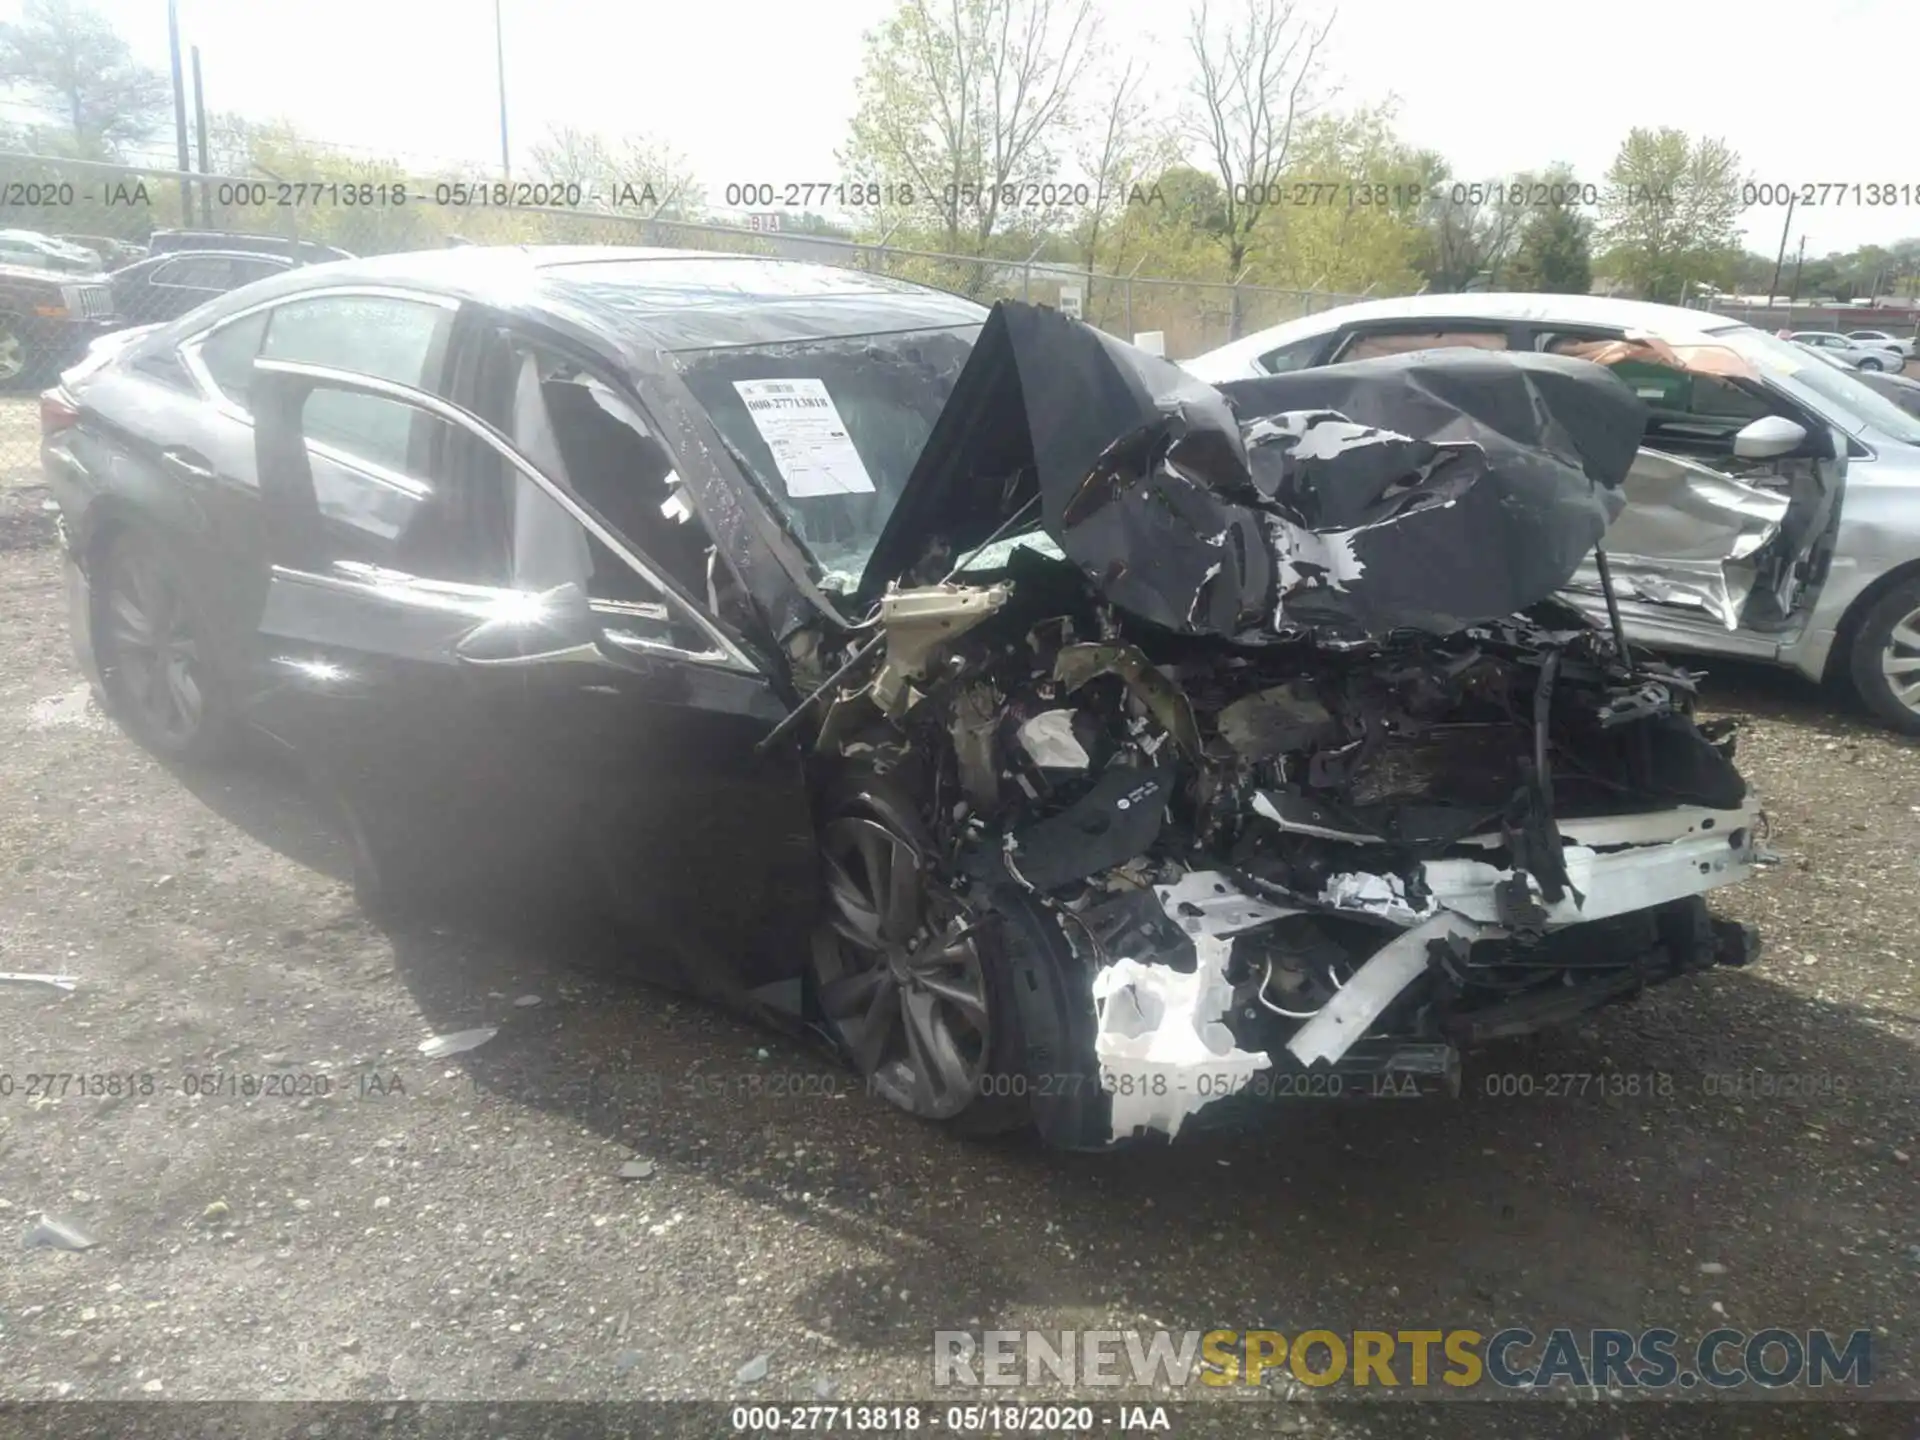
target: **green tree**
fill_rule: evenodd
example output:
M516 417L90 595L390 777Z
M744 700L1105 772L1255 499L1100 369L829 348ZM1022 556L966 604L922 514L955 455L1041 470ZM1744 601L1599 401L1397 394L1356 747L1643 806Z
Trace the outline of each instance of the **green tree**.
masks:
M1144 77L1130 60L1118 74L1098 77L1108 100L1076 150L1088 198L1080 210L1074 238L1086 276L1091 306L1094 274L1105 241L1120 222L1129 203L1147 203L1141 181L1165 167L1175 157L1172 137L1153 118L1140 93Z
M1329 33L1331 18L1316 27L1292 0L1246 0L1238 18L1217 24L1206 0L1199 0L1189 22L1189 46L1194 64L1190 137L1220 185L1224 206L1222 245L1226 280L1240 278L1264 216L1277 208L1282 226L1286 221L1283 185L1297 128L1310 111L1321 69L1319 52ZM1236 338L1243 320L1236 288L1228 330Z
M1421 152L1419 172L1423 186L1419 217L1423 238L1420 267L1432 292L1448 293L1477 288L1504 288L1503 269L1513 257L1530 210L1526 202L1539 178L1526 172L1491 181L1456 180L1446 160L1431 152Z
M1580 210L1578 185L1569 168L1553 167L1541 176L1541 196L1547 203L1533 207L1522 225L1513 261L1507 272L1507 282L1512 289L1573 294L1588 294L1592 287L1591 241L1592 223Z
M162 126L170 108L171 92L166 77L133 61L129 47L101 14L69 0L27 0L19 22L0 26L0 84L22 90L60 124L57 129L34 131L35 147L85 158L116 158L123 144L147 137Z
M1311 117L1300 125L1284 180L1294 204L1267 214L1248 279L1263 285L1355 292L1403 293L1416 288L1423 239L1415 207L1399 202L1417 186L1425 158L1402 143L1395 134L1389 105Z
M1720 139L1693 139L1679 129L1634 127L1623 142L1606 175L1598 234L1603 251L1601 269L1624 282L1643 298L1673 301L1682 296L1736 245L1741 174L1739 156Z
M666 144L644 135L627 135L615 140L568 126L555 126L530 150L531 172L539 181L580 186L582 208L610 210L669 220L699 220L705 213L705 191L682 154Z
M849 138L838 158L844 172L858 180L884 183L886 202L870 218L907 241L929 240L951 255L1007 255L1016 247L994 243L1011 234L1034 235L1048 217L1018 201L1059 178L1059 158L1051 137L1072 129L1070 93L1087 64L1097 29L1089 0L901 0L891 17L867 35ZM964 276L941 277L975 294L987 285L991 266L966 266Z

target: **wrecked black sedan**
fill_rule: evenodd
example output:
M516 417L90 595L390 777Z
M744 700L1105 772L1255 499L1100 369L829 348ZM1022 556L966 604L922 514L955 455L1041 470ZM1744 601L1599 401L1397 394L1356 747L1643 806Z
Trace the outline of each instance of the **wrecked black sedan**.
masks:
M76 644L113 715L162 756L204 759L242 724L283 741L345 820L366 902L383 908L543 861L625 929L638 970L833 1043L894 1104L974 1133L1029 1123L1066 1146L1176 1133L1255 1098L1337 1091L1343 1079L1448 1084L1464 1046L1557 1023L1698 968L1746 961L1751 937L1707 914L1702 895L1749 873L1760 823L1723 732L1692 719L1694 677L1648 660L1552 597L1605 534L1645 420L1640 400L1600 366L1556 356L1431 351L1216 387L1048 309L971 302L851 271L693 252L467 249L297 271L97 353L43 398L44 452L71 557Z

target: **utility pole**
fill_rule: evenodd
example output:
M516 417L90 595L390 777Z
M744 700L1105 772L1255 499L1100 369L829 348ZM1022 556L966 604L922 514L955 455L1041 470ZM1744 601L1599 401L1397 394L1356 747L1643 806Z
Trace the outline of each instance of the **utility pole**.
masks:
M500 137L503 178L511 179L508 131L508 122L501 1L494 0Z
M1806 239L1803 233L1800 242L1796 258L1796 263L1789 295L1789 311L1797 299L1798 286L1800 282Z
M1794 208L1797 196L1790 194L1776 259L1776 263L1768 296L1768 302L1771 307L1774 298L1778 293L1778 286Z
M199 47L191 46L191 71L193 84L197 159L197 169L202 176L209 174L208 151L208 128ZM212 202L212 186L203 179L201 186L201 211L203 228L213 229Z
M183 173L180 182L182 227L190 227L192 223L192 182L184 176L190 169L185 98L177 7L177 0L168 0L168 17L170 54L177 148L177 169Z

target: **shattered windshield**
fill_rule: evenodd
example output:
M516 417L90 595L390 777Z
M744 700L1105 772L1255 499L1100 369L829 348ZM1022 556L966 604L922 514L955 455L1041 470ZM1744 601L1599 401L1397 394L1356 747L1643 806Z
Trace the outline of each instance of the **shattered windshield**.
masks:
M844 592L853 591L980 330L967 326L681 353L678 357L683 378L745 470L777 507L816 561L823 587Z
M1807 401L1847 430L1857 430L1863 423L1885 435L1908 444L1920 444L1920 422L1851 374L1828 364L1798 346L1751 327L1742 326L1714 333L1712 338L1752 363L1771 379Z

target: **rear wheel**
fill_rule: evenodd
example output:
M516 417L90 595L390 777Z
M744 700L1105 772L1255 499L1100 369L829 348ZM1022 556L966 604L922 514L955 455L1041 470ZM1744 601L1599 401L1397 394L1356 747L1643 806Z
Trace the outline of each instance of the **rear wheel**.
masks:
M811 977L818 1006L830 1030L876 1093L910 1113L975 1134L1015 1128L1029 1119L1016 1013L1007 998L1006 972L990 933L993 917L978 914L937 879L930 863L934 848L909 807L893 798L867 791L830 808L820 839L826 881L825 916L811 939Z
M211 761L224 751L232 731L230 712L210 663L206 639L176 571L154 542L128 531L110 539L93 571L97 610L95 646L108 710L145 746L164 759L187 762Z
M1864 357L1859 363L1859 368L1864 371L1878 373L1886 369L1886 364L1874 357Z
M1883 723L1906 734L1920 734L1920 576L1895 586L1877 601L1862 620L1851 648L1850 667L1853 682L1867 708Z
M9 387L26 383L30 372L30 352L22 321L18 315L0 312L0 387Z

